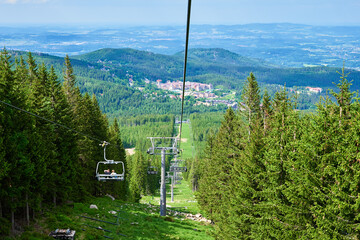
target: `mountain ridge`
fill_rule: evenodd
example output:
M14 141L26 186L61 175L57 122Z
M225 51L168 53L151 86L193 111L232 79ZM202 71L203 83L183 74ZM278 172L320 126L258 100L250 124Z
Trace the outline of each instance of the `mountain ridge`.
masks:
M106 48L89 53L70 57L80 90L96 96L103 111L109 114L120 114L153 113L152 107L155 103L158 113L164 114L168 112L174 101L148 98L139 88L147 87L149 92L156 91L156 85L145 83L149 81L154 82L159 79L166 81L181 81L183 76L183 57L181 52L171 55L160 54L127 48L119 49ZM220 86L236 92L240 94L244 80L253 72L262 88L267 88L270 94L274 94L280 86L292 87L296 86L305 88L305 86L327 88L334 88L333 82L338 82L340 75L336 72L341 72L341 69L322 66L318 67L288 68L275 66L261 60L244 57L227 50L217 48L207 49L197 48L189 50L189 56L187 76L187 81L211 84L216 88ZM60 79L64 65L64 58L42 53L34 53L33 55L39 65L42 61L47 66L53 65ZM346 73L350 73L349 80L353 80L352 89L360 90L360 72L346 69ZM10 51L13 56L25 56L27 52ZM312 105L318 100L313 99ZM130 80L134 85L130 86ZM138 110L143 108L148 110Z

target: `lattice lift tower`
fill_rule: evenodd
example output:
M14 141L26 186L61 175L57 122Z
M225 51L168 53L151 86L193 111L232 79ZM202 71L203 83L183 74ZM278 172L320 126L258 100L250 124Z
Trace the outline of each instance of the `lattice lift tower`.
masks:
M161 173L160 194L160 216L166 216L166 192L165 171L165 156L168 155L177 155L179 154L179 150L177 148L177 144L178 138L176 137L148 137L148 139L150 139L152 145L153 146L148 149L147 153L151 155L161 155Z

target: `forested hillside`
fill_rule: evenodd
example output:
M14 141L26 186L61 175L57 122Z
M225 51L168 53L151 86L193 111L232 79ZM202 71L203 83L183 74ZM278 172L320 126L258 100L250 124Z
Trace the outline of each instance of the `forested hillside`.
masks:
M77 76L77 83L82 94L87 92L96 96L100 109L106 113L110 119L120 115L125 116L143 114L179 114L180 99L171 99L166 92L158 90L154 83L158 79L173 81L181 80L183 68L183 54L167 55L156 54L149 52L130 49L102 49L88 54L71 57L74 68L74 72ZM240 96L243 83L249 72L253 72L258 78L262 91L266 88L272 97L280 86L292 87L296 86L305 88L305 86L328 88L333 88L332 79L337 78L337 73L340 69L325 67L291 68L281 68L260 60L243 57L223 49L191 49L189 53L189 61L187 75L187 80L189 81L213 84L214 88L227 89L237 92L237 96ZM63 58L39 53L32 56L40 63L44 62L48 68L53 65L57 75L62 75ZM219 111L225 111L226 108L219 106L212 106L194 105L196 100L189 98L185 105L185 113L189 114L197 112ZM300 94L299 99L300 109L309 109L318 101L319 95ZM349 70L354 89L360 89L360 73L354 70ZM22 56L26 59L26 52L11 51L12 56ZM133 83L130 87L130 78ZM149 79L150 83L144 81Z
M146 151L149 146L150 142L147 137L173 136L175 117L174 119L174 115L167 114L169 115L144 115L133 117L119 117L118 120L119 124L123 142L125 148L133 148L135 147L139 150Z
M332 82L328 79L333 79L337 76L335 72L341 69L325 67L289 68L282 68L260 60L244 57L232 52L222 49L190 49L188 62L187 77L189 81L197 81L202 80L206 83L211 83L215 86L220 84L233 89L242 89L239 83L244 81L249 72L253 72L260 79L262 84L278 84L282 85L286 84L288 87L299 86L333 87ZM93 64L100 64L111 72L124 79L127 73L133 75L135 81L142 83L145 78L154 81L158 79L169 80L178 80L182 78L183 57L183 53L178 53L174 55L169 55L155 54L150 52L130 49L102 49L82 55L72 57ZM351 79L358 80L360 77L360 73L352 69ZM356 82L353 87L358 89L360 85Z
M350 91L351 84L347 79L346 71L341 73L337 91L331 93L334 101L329 98L324 98L318 103L316 113L303 116L297 109L296 101L291 100L285 89L278 91L272 99L266 93L262 98L255 76L251 73L245 84L242 99L246 105L246 111L238 112L228 109L217 132L209 137L204 155L196 159L197 163L192 177L198 191L197 198L201 207L214 222L216 239L357 239L359 235L359 212L360 181L359 146L360 102L355 93Z
M16 59L15 64L11 61L9 53L4 50L0 55L0 168L0 217L2 224L0 228L0 236L6 233L11 228L14 232L16 224L15 219L29 223L34 218L48 206L54 206L71 201L81 201L90 196L98 196L108 192L121 199L127 199L126 183L120 182L105 185L95 180L95 168L97 162L103 160L103 149L99 144L106 140L111 143L108 149L107 156L126 163L125 153L121 140L119 128L116 120L110 126L107 119L101 112L95 97L88 94L81 94L77 85L72 66L68 58L65 59L63 79L62 85L53 67L48 68L43 64L38 65L29 52L26 62L21 57Z

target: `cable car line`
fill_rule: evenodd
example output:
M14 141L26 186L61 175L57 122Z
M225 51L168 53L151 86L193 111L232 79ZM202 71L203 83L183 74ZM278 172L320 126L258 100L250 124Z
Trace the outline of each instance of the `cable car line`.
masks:
M183 80L182 99L181 110L180 127L179 146L179 150L180 148L181 143L182 125L183 117L185 90L186 77L187 61L188 48L189 36L190 23L191 7L191 0L188 0L187 22L186 31L185 53L184 60L184 67Z
M38 115L23 109L6 102L0 100L0 102L6 105L16 109L24 112L31 115L39 118L46 121L72 131L89 138L93 140L94 140L104 143L102 142L107 142L94 137L88 135L73 129L66 126L53 121Z
M88 135L66 126L58 123L36 114L0 100L0 102L8 106L23 112L51 123L55 125L59 126L71 131L97 141L101 142L100 146L104 147L104 160L106 161L101 161L97 163L96 170L96 177L98 181L104 181L104 182L113 180L118 181L123 181L125 176L125 167L123 161L117 161L106 159L106 146L110 144L110 143ZM191 4L191 0L188 0L187 22L186 29L186 35L185 50L184 63L183 82L182 97L181 110L180 127L179 140L180 138L179 145L180 150L181 139L181 135L183 118L184 107L185 87L186 80L187 60L188 50L189 34L190 24ZM122 169L122 173L115 173L112 169L113 173L107 172L101 173L99 167L101 165L108 165L111 164L116 164L114 165L120 164Z

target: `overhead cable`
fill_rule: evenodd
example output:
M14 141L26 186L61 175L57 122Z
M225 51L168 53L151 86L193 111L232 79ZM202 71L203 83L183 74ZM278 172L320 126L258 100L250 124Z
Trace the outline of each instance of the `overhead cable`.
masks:
M95 140L101 142L107 142L102 140L101 140L97 138L93 137L78 131L66 126L53 121L38 115L23 109L6 102L0 100L0 102L6 105L16 109L24 112L31 115L46 121L51 123L69 130L77 133L84 136L89 138L93 140Z
M187 61L188 50L189 34L190 24L191 6L191 0L188 0L187 22L186 31L185 53L184 60L184 65L183 80L182 99L181 110L180 129L180 134L179 138L180 138L179 144L179 148L180 148L181 142L182 129L183 115L184 109L185 87L186 79Z

